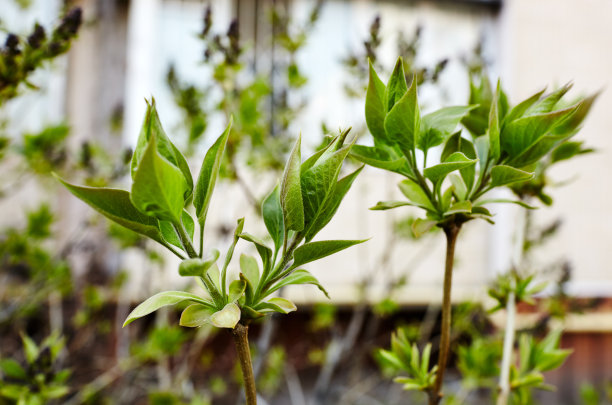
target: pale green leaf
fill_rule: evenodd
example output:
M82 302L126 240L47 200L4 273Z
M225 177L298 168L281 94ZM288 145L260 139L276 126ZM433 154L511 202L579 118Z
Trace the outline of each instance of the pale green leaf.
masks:
M228 303L223 309L214 313L210 316L210 320L211 324L219 328L228 328L233 329L240 320L241 312L239 307L234 303Z
M262 260L264 272L270 266L271 262L272 255L272 251L265 243L265 242L255 236L248 233L242 233L238 236L245 240L254 244Z
M268 312L276 312L286 314L297 310L295 304L287 299L279 297L276 297L260 303L254 308L258 311L263 313Z
M212 311L210 307L200 304L191 304L183 311L180 318L179 325L187 327L199 327L209 322Z
M399 188L402 193L408 198L411 203L415 205L423 208L430 211L435 212L435 209L427 195L423 190L420 185L409 179L406 179L399 183Z
M190 301L204 305L212 308L212 304L206 300L193 294L181 291L165 291L157 294L149 298L135 308L128 316L123 325L124 327L133 321L149 314L165 306L174 305L186 301Z
M257 262L254 258L248 255L241 254L240 259L240 268L242 272L255 289L259 283L260 274Z
M172 224L168 221L159 221L159 227L163 237L166 242L173 245L183 249L181 242ZM193 240L194 233L195 227L194 221L190 214L187 211L183 210L182 215L182 222L191 240Z
M437 223L437 221L426 219L418 218L413 221L411 228L415 237L418 238L431 230Z
M207 152L203 161L195 189L193 204L196 210L197 219L201 226L204 226L210 202L216 182L221 164L224 151L231 129L233 121L231 116L228 125L223 133L219 136L215 142Z
M184 260L180 263L179 268L179 274L182 276L189 276L204 277L210 267L214 265L219 257L220 253L217 249L213 249L211 255L204 260L199 258L192 258Z
M449 173L475 165L477 161L476 159L470 159L460 152L456 152L452 154L443 162L428 168L423 171L424 176L429 179L434 183L441 182Z
M292 272L287 276L275 283L271 288L267 290L266 295L268 295L276 291L285 286L292 285L310 284L314 285L329 298L329 294L328 293L319 282L311 273L303 269L299 269Z
M231 302L235 302L242 296L245 291L247 284L244 280L235 280L230 283L229 288L228 301Z
M396 208L404 206L420 206L416 204L411 202L401 201L379 201L375 206L368 208L371 210L387 210Z
M461 201L452 205L444 214L444 216L448 216L461 213L468 214L472 212L472 205L470 201Z
M475 203L475 206L479 206L488 204L493 203L509 203L516 204L524 208L531 209L537 209L537 207L528 204L523 201L519 200L503 199L483 199L485 200L480 200Z

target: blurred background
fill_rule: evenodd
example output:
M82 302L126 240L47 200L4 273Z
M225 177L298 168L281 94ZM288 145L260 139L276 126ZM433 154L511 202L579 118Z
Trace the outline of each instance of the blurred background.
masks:
M524 248L529 270L548 285L533 305L519 306L518 328L535 336L552 327L564 327L561 346L574 351L562 367L545 377L558 391L536 393L534 401L545 404L603 404L612 402L612 233L611 156L612 96L607 90L612 79L612 58L610 51L612 3L605 0L447 0L395 1L227 0L0 0L0 39L5 73L14 54L33 55L21 78L3 76L0 85L0 357L4 364L1 384L24 387L6 368L11 359L30 368L43 367L22 353L23 335L49 349L47 385L60 388L41 403L239 404L233 349L224 333L202 328L195 331L177 327L177 311L168 310L122 329L121 324L135 303L163 289L190 287L176 272L178 261L141 237L112 225L60 188L51 171L80 184L129 188L128 166L149 98L154 97L165 130L197 171L204 152L222 131L231 113L235 120L220 183L211 203L210 236L221 247L229 245L236 218L244 216L250 232L256 234L261 200L274 187L292 143L301 132L306 156L325 143L325 137L349 126L357 136L366 135L364 108L369 58L385 82L398 56L403 56L406 72L419 83L419 98L426 113L442 106L469 104L471 84L488 77L494 85L499 78L513 105L545 87L552 91L571 81L570 98L600 93L577 138L594 152L554 165L543 180L547 188L529 215L529 232ZM391 330L400 325L419 341L435 340L442 292L444 237L437 231L415 240L409 229L417 210L368 211L379 200L397 199L399 178L367 166L357 180L333 222L323 232L320 239L372 238L366 243L308 268L330 292L330 301L314 287L289 287L282 293L298 304L298 312L253 326L255 369L266 402L272 404L374 404L425 403L423 397L402 392L376 363L375 348L388 346ZM453 295L456 305L453 367L449 375L449 403L492 404L490 380L466 385L466 349L484 336L500 346L504 313L486 314L494 304L487 292L498 276L512 269L520 207L494 205L495 224L469 222L458 245ZM0 387L0 404L13 402Z

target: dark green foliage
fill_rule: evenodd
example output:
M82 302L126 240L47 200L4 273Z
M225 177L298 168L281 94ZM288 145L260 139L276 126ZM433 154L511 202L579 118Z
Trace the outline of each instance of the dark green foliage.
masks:
M80 8L74 8L66 13L59 24L48 35L44 27L36 23L31 33L26 39L11 33L7 35L4 45L0 49L0 105L19 94L21 84L23 83L30 87L36 87L28 79L31 74L45 62L65 53L69 48L72 41L76 36L82 21L82 13Z
M55 334L51 334L39 346L27 335L22 335L23 349L25 357L25 366L12 359L0 359L0 397L18 404L37 405L43 405L66 396L70 390L66 383L71 371L65 369L57 371L56 366L57 358L64 346L64 340Z

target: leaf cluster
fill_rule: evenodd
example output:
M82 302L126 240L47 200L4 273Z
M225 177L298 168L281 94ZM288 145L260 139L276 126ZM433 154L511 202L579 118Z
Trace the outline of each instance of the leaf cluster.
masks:
M431 350L431 343L426 344L421 354L416 343L411 343L407 337L403 329L399 328L392 336L391 341L391 350L379 349L377 353L379 359L383 365L391 368L396 372L402 372L408 375L395 377L394 381L403 385L404 390L418 390L426 392L431 390L434 384L437 368L436 366L429 368Z
M26 363L25 367L12 358L0 359L0 398L12 400L19 404L43 405L52 400L62 398L69 392L69 387L65 384L71 372L66 369L58 371L53 368L60 352L64 346L64 341L58 334L51 334L39 346L28 336L22 334L22 340Z
M19 88L22 83L30 87L36 86L29 82L29 77L41 64L66 52L69 48L72 41L76 36L82 21L82 13L80 8L74 8L67 12L58 25L48 34L43 26L36 23L30 35L26 38L22 38L12 33L7 36L4 44L0 49L0 105L19 94Z
M299 137L289 158L282 180L262 203L262 217L274 246L244 231L244 218L238 220L233 239L222 264L216 265L221 253L214 248L204 257L204 230L210 202L219 173L221 163L231 127L231 123L206 153L195 186L186 160L165 134L153 103L148 105L144 122L131 163L132 186L130 191L114 189L78 186L60 180L73 194L116 223L158 242L183 260L179 267L179 275L195 278L207 294L202 296L180 291L166 291L153 296L134 309L125 321L125 325L164 306L187 302L191 304L183 311L180 322L184 326L196 327L208 323L218 327L232 328L240 321L245 323L271 312L287 313L296 309L294 304L283 298L269 296L284 286L295 284L312 284L325 291L316 279L300 266L362 242L357 240L312 241L313 237L330 221L361 168L338 180L342 165L353 143L344 145L348 130L339 135L325 148L302 163ZM237 242L242 239L254 245L261 261L246 255L240 257L240 278L229 282L228 270ZM199 228L199 252L195 249L194 236L197 221ZM195 219L190 212L191 206L195 214Z
M571 82L547 94L542 89L513 108L509 108L506 94L499 86L495 94L486 76L481 76L479 85L475 85L474 78L470 79L470 103L480 105L461 121L473 136L477 137L487 132L490 115L496 101L501 131L508 124L511 135L514 130L519 137L525 137L524 132L533 131L530 139L528 135L524 142L530 143L529 147L524 149L522 154L510 160L510 165L524 164L526 170L534 173L533 177L527 181L512 183L509 189L522 200L533 197L548 205L552 204L552 199L544 189L550 182L547 176L548 169L553 165L580 155L593 152L591 148L585 147L583 142L571 140L578 132L599 94L595 93L586 97L575 100L571 103L563 99L572 87ZM505 151L511 155L517 148L511 146L509 142L502 142L502 155ZM504 136L500 132L500 139ZM511 125L511 121L516 121Z
M519 405L531 403L532 389L536 388L540 389L553 390L553 387L544 383L544 377L542 373L548 371L555 369L561 366L572 350L559 348L560 339L562 330L552 330L545 338L538 342L530 335L525 333L520 336L519 345L519 362L518 366L511 366L510 380L513 397Z
M535 164L574 135L588 110L589 101L581 101L569 107L554 109L567 90L563 89L547 95L540 91L511 109L499 82L495 92L491 91L488 81L483 80L480 86L471 85L470 104L466 106L446 107L425 115L421 114L418 100L416 79L408 87L400 58L387 84L382 82L371 65L365 112L367 126L374 139L374 147L356 146L351 155L369 165L400 174L405 177L398 187L408 200L379 202L373 209L383 210L409 205L420 207L426 211L427 218L414 221L413 228L415 234L422 234L433 226L446 227L450 224L458 225L475 218L482 218L492 223L491 214L484 205L491 202L513 202L526 206L521 201L487 200L482 197L492 189L526 182L534 177ZM427 165L428 151L437 146L442 147L439 164ZM471 135L468 140L457 127L461 123Z
M464 345L457 348L457 366L462 376L462 383L472 390L474 388L485 387L491 388L495 386L495 380L499 373L499 368L498 364L501 359L501 346L498 341L477 337L468 345Z
M512 272L500 275L497 279L492 287L488 291L489 296L495 300L496 304L493 308L489 310L490 314L506 307L510 293L514 293L516 303L524 302L531 305L535 304L533 296L546 288L547 284L546 282L535 283L534 279L535 275L522 276L517 272Z

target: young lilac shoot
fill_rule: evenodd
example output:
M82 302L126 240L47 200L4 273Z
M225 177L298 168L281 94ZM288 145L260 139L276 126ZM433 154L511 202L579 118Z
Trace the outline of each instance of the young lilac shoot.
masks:
M491 214L485 205L496 202L508 202L528 206L520 200L491 200L486 197L491 190L519 184L533 179L536 163L575 135L581 120L576 119L584 110L584 101L561 108L556 108L564 92L557 91L545 96L540 92L511 108L499 83L488 99L484 83L479 93L473 84L470 105L447 107L423 115L419 107L416 80L408 85L400 57L388 82L384 84L371 65L365 105L365 117L368 128L373 137L374 147L356 145L351 152L354 157L366 164L401 175L403 179L398 185L406 200L379 202L372 210L384 210L407 206L416 206L424 211L425 216L414 221L412 230L418 236L437 226L443 230L447 240L442 308L442 326L436 376L430 385L418 388L428 393L430 405L438 405L442 397L441 389L450 346L452 274L456 241L463 224L474 219L481 218L493 223ZM433 164L428 159L428 152L435 147L442 147L440 161ZM458 124L467 128L471 136L466 138Z
M206 153L195 185L186 159L163 131L153 100L148 106L144 122L131 163L132 186L130 191L115 189L78 186L59 179L73 194L116 223L158 242L181 259L179 274L186 277L194 277L205 294L199 295L184 291L167 291L158 293L137 306L127 317L124 326L163 307L188 302L180 318L180 326L197 327L207 324L232 330L244 379L247 404L256 404L256 392L248 341L248 325L253 320L274 312L286 314L297 309L288 299L272 295L283 287L298 284L312 284L328 295L317 279L301 266L361 243L365 240L339 240L313 241L314 237L332 218L362 167L339 179L342 166L354 142L345 145L348 129L335 137L328 146L301 163L299 137L289 157L281 182L262 202L262 215L272 246L263 240L244 231L245 218L238 219L232 242L225 255L223 263L217 264L221 254L216 248L204 253L204 230L208 212L232 122L228 126ZM228 270L237 244L241 239L253 244L261 260L241 254L239 278L231 280ZM196 222L199 229L199 249L194 242Z

